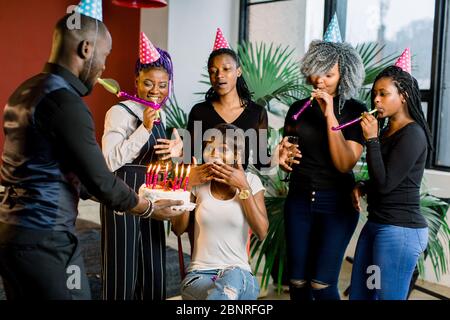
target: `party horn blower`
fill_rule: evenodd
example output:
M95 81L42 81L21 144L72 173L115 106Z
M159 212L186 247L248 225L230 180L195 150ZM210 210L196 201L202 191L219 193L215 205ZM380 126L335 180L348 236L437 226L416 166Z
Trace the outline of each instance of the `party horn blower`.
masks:
M302 107L297 113L292 116L292 119L296 121L303 112L304 110L310 106L311 106L312 102L314 98L313 97L309 97L311 98L307 101L305 103Z
M139 103L146 106L153 108L153 109L158 111L161 107L161 105L154 101L148 101L129 94L125 92L120 90L120 86L116 80L112 79L104 79L98 78L97 80L99 84L100 84L108 91L120 98L125 98ZM155 119L155 123L159 123L160 121L159 117L159 113L157 119Z
M360 122L362 120L363 116L360 116L360 117L350 121L344 124L340 125L336 127L332 127L333 132L334 131L338 131L347 127L353 124ZM378 110L374 109L370 111L369 114L372 114L376 112Z

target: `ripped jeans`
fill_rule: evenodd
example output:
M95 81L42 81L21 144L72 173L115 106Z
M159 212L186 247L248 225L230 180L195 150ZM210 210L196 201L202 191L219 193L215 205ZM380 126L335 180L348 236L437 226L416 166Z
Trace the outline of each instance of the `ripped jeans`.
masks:
M339 300L338 279L345 251L358 222L359 214L352 206L350 193L336 190L320 191L313 191L307 192L291 188L285 203L285 228L287 251L288 269L290 281L290 294L291 300Z
M188 273L181 284L181 293L183 300L256 300L259 294L259 286L255 276L249 271L236 267L231 267L225 269L203 270L194 270Z

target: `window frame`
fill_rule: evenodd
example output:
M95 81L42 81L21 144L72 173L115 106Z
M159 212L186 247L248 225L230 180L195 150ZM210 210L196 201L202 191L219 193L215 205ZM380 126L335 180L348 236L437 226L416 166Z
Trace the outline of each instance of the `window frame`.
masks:
M448 0L435 0L435 10L433 34L433 40L430 87L429 89L421 89L421 102L427 103L427 119L433 138L433 150L429 151L426 168L431 169L450 172L450 166L437 165L437 160L439 136L439 115L443 107L442 96L440 90L443 80L443 76L446 71L450 73L450 70L445 70L444 61L444 57L441 53L446 45L450 48L450 43L446 43L450 38L449 34L450 30L448 26L450 23L450 4ZM343 37L345 40L347 7L347 0L325 0L324 13L324 29L325 31L335 12L336 12ZM239 39L240 43L248 40L249 20L249 10L250 6L290 0L271 0L252 3L248 0L240 0Z
M421 89L421 102L426 102L428 107L427 110L427 121L433 136L433 150L429 152L426 164L426 169L431 169L450 172L450 166L437 165L437 159L439 135L439 114L443 107L441 100L440 88L442 84L442 78L444 74L444 57L440 54L445 46L448 36L446 33L446 26L449 22L449 5L448 1L442 0L435 0L435 11L433 33L432 58L430 80L430 89ZM324 26L327 27L334 13L337 13L339 23L341 27L341 33L345 31L347 0L325 0ZM342 34L344 38L345 40L345 34Z

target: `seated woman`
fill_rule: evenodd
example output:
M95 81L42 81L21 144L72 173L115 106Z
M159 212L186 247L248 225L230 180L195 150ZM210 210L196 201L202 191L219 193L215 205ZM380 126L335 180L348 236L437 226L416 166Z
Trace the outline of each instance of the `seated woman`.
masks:
M240 135L237 127L230 124L221 124L215 127L221 133L221 137L212 139L206 143L203 154L204 160L211 164L211 169L214 176L212 180L192 188L191 192L192 202L198 204L195 211L194 244L193 254L187 275L181 285L181 293L184 300L255 300L259 293L259 286L255 277L251 272L246 247L249 237L248 232L250 227L252 231L260 240L265 238L268 228L268 221L264 199L264 188L259 178L255 174L243 172L241 152L244 144L244 136ZM178 236L187 230L190 212L185 213L172 219L172 229ZM231 137L226 135L227 130L236 133Z

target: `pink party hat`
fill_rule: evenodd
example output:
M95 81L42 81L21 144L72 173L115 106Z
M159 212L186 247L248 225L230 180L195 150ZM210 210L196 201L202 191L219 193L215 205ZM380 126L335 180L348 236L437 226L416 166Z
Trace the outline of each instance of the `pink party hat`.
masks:
M400 67L402 70L411 74L411 56L410 49L408 48L406 48L398 59L395 64L395 66Z
M152 63L156 61L160 58L160 54L159 53L154 46L147 37L144 32L140 32L139 54L141 64L148 64Z
M230 48L230 47L222 32L220 28L217 28L215 40L214 44L213 51L224 48Z

